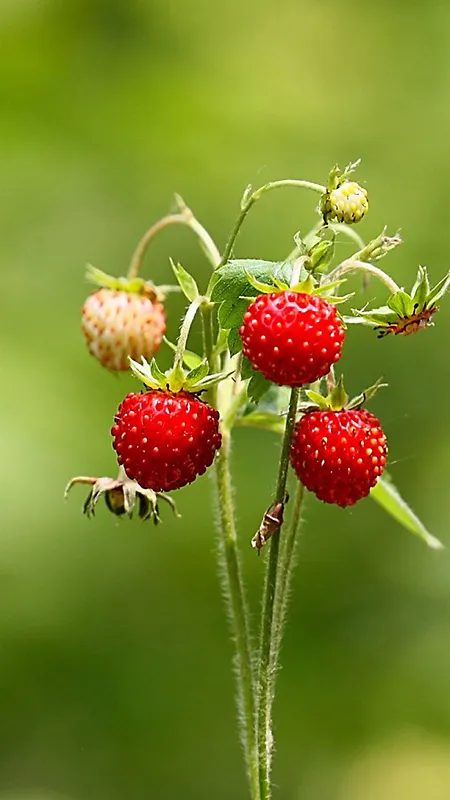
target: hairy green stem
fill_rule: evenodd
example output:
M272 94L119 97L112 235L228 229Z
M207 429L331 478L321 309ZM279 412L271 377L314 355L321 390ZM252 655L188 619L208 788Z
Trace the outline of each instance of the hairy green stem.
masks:
M279 662L279 658L287 609L289 601L290 587L295 561L295 548L301 519L301 515L305 491L303 484L299 480L294 496L292 514L289 525L284 534L280 553L273 616L273 633L271 651L270 680L269 695L273 700L275 692L275 684Z
M326 191L326 187L319 184L304 180L296 180L286 179L268 183L256 190L252 192L250 186L246 191L241 202L241 210L225 247L220 261L219 266L223 266L229 259L233 250L235 242L241 227L248 213L257 200L259 200L263 195L272 190L285 187L293 187L306 188L322 194Z
M271 800L271 784L270 780L273 743L271 712L273 701L271 693L273 689L273 682L271 672L273 643L276 632L274 626L274 609L277 585L278 565L280 541L280 530L272 535L264 589L261 625L261 634L259 664L258 703L258 733L259 773L261 800ZM291 395L282 444L274 503L281 503L285 501L290 448L295 422L300 390L293 387Z
M137 246L130 263L127 276L130 280L136 278L140 271L144 257L150 244L157 234L169 226L175 224L181 224L191 229L198 238L205 253L213 268L217 266L221 259L220 254L213 240L209 234L196 218L191 210L177 194L176 198L180 213L167 215L159 220L152 226L147 231L143 236Z
M253 664L249 626L249 614L244 592L240 563L237 546L237 537L234 506L229 464L230 452L230 437L228 432L224 432L221 450L216 460L214 469L220 525L219 550L219 563L236 652L235 657L239 725L245 760L251 800L260 800L256 727L255 689L253 671Z
M201 305L206 299L199 295L189 306L184 317L177 343L174 361L174 369L178 368L182 368L187 341L192 324Z
M331 272L323 278L323 282L331 283L340 277L344 274L349 272L362 271L367 274L370 274L377 278L385 284L392 295L402 290L395 281L381 269L368 262L361 261L357 259L350 258L344 261L340 264Z
M260 800L256 723L255 684L253 670L253 656L251 642L249 616L239 558L234 504L230 470L230 430L225 423L226 409L220 409L222 413L222 446L214 466L214 471L219 519L219 541L218 556L220 569L235 648L238 709L238 722L243 748L249 789L251 800ZM220 358L214 351L213 305L204 302L201 306L203 330L204 353L208 359L212 373L220 370ZM218 385L213 385L208 392L208 400L215 407L220 406L219 400Z

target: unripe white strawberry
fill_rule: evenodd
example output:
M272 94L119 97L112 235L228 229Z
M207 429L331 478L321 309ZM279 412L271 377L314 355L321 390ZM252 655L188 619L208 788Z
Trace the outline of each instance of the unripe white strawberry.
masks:
M90 352L102 365L112 370L120 371L129 369L128 356L139 362L142 356L149 359L157 352L166 329L164 308L154 292L136 292L106 288L100 288L88 297L82 309L82 330Z
M334 188L330 190L323 196L322 205L322 212L326 222L336 221L340 223L350 224L359 222L368 211L368 195L366 190L357 183L353 181L345 180Z

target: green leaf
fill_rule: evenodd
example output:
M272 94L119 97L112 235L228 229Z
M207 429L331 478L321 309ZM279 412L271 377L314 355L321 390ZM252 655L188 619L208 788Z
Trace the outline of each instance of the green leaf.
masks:
M237 419L236 424L242 426L265 429L279 434L283 434L285 426L285 420L277 414L270 412L256 410Z
M248 300L241 297L228 299L220 305L218 315L220 327L226 330L230 330L235 328L239 329L242 324L244 315L248 307Z
M176 265L171 258L170 263L172 267L173 271L182 291L188 300L191 302L195 301L199 296L199 291L195 279L179 264Z
M412 533L420 538L432 549L438 550L443 548L442 543L431 534L430 534L417 516L407 504L391 481L389 477L383 475L371 490L370 495L373 499L383 507L385 511Z
M250 361L245 355L242 360L241 371L241 376L243 380L250 379L253 375L255 371L254 371Z
M265 378L261 373L254 371L252 376L250 379L247 390L249 399L258 402L268 391L271 387L272 383Z
M414 303L410 295L403 291L399 291L394 294L388 299L387 304L390 309L401 318L410 317L414 312Z
M450 270L443 279L432 289L427 298L427 307L435 303L444 295L448 288L450 284Z
M228 347L231 356L235 355L242 351L242 341L239 334L239 328L236 327L228 331Z
M203 360L203 358L197 354L189 350L185 350L183 356L183 360L185 364L189 369L193 369L201 364ZM173 352L176 352L176 345L170 341L165 337L163 337L163 340L169 347Z

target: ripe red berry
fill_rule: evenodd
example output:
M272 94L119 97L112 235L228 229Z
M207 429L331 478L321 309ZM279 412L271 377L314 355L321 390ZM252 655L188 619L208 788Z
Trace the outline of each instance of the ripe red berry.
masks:
M173 393L160 390L153 390L143 393L129 393L120 405L111 432L114 438L113 446L117 453L118 463L122 464L128 476L138 482L141 487L159 491L171 491L192 482L212 464L216 451L221 447L221 435L219 431L219 412L190 392Z
M366 496L384 470L387 452L386 437L377 418L366 409L360 410L320 411L305 414L297 424L294 435L291 450L291 463L301 482L321 500L344 507L351 505Z
M157 352L166 329L164 308L162 304L143 294L105 288L101 288L88 297L82 309L82 330L88 345L89 350L103 366L113 370L125 370L129 368L128 355L138 362L142 356L149 359Z
M258 296L250 305L244 316L244 322L239 332L243 343L243 352L249 359L254 369L259 371L269 380L279 385L298 386L315 381L328 373L331 366L340 358L345 332L334 305L322 297L290 291L281 292Z

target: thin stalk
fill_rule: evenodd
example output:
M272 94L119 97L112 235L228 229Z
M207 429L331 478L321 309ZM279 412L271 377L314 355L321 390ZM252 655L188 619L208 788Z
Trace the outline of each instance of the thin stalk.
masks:
M275 689L275 684L279 662L279 658L282 641L287 609L290 595L290 588L295 562L295 551L301 519L302 509L305 491L303 484L299 481L294 495L292 515L289 525L283 537L279 561L273 616L273 633L271 651L271 658L269 695L274 699Z
M235 655L239 728L243 747L246 770L251 800L260 800L256 722L255 686L248 606L246 600L237 544L237 535L230 467L230 430L222 420L222 446L214 466L214 473L219 519L219 538L218 559L235 648ZM212 372L218 372L220 368L220 357L214 354L214 334L212 305L204 302L201 308L204 350ZM208 392L208 400L214 407L218 407L218 385L213 385Z
M270 779L273 742L271 713L273 700L271 693L273 686L271 671L271 655L275 633L274 624L274 607L276 594L280 539L280 530L272 535L264 589L261 625L261 634L259 666L258 705L258 731L259 773L261 800L270 800L271 794L271 786ZM294 387L291 392L290 403L287 416L281 451L276 491L274 502L281 503L285 500L290 448L295 422L300 390Z
M127 276L130 280L136 278L140 271L144 257L150 244L157 234L169 226L175 224L181 224L191 229L198 238L205 253L213 268L217 266L220 261L220 254L211 236L195 217L193 213L179 196L176 196L177 202L180 209L180 213L168 215L159 220L152 226L147 231L143 236L137 246L130 263Z
M185 315L180 332L177 343L173 366L174 370L178 368L182 368L187 341L191 326L200 307L205 300L202 296L198 296L189 306Z
M293 187L306 188L322 194L326 191L326 187L319 184L304 180L296 180L286 179L268 183L253 192L250 187L244 194L241 204L241 210L225 247L220 261L219 266L223 266L229 259L234 247L235 242L241 227L248 213L256 201L260 199L263 195L272 190L285 187Z
M374 276L384 283L392 295L402 290L395 281L382 270L370 263L351 258L338 265L334 270L324 277L323 281L328 284L334 281L346 273L350 272L361 271Z
M235 514L229 464L230 452L230 434L224 431L222 446L216 461L214 470L220 525L219 552L219 564L236 651L235 660L237 683L237 695L240 733L243 747L251 800L260 800L257 739L256 734L256 716L252 653L250 643L249 614L243 587L243 583L237 545L237 534L235 524Z

